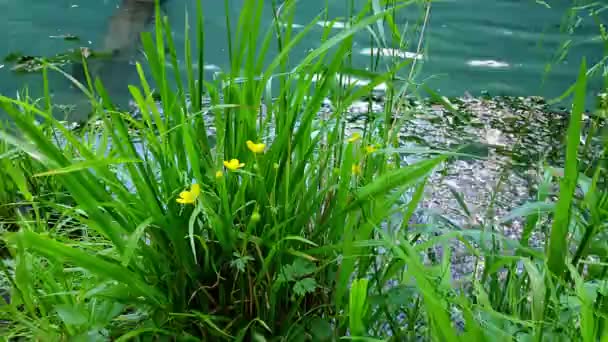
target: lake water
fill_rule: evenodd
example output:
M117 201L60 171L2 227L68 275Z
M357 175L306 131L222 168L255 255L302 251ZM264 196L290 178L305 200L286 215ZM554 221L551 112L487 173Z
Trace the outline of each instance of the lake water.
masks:
M494 95L537 95L552 97L559 95L575 80L581 57L586 55L590 64L601 60L603 46L594 39L598 31L592 19L585 20L573 38L577 42L567 60L555 66L543 83L546 63L551 60L558 48L568 37L560 32L560 25L569 1L560 1L549 9L533 0L448 0L433 3L427 31L422 73L418 77L418 81L433 75L428 84L446 96L458 96L467 92L476 95L485 90ZM5 32L5 37L0 42L0 57L15 52L36 56L51 56L69 49L85 46L94 49L101 47L106 32L109 18L115 13L121 0L98 0L94 1L74 0L0 0L0 32ZM206 62L209 73L227 66L226 32L224 4L221 0L204 0L206 33ZM16 92L27 85L33 95L41 94L40 76L35 74L24 75L12 72L9 63L0 61L0 94L14 97ZM345 17L347 0L303 0L298 3L295 24L306 25L328 4L330 17ZM179 51L183 51L185 12L189 12L192 19L191 27L196 27L194 20L195 0L168 0L165 11L175 29L174 38ZM52 77L51 85L58 102L65 103L75 102L76 93L61 76ZM112 76L111 93L126 94L126 84L137 83L137 77L132 69L115 71L118 76ZM369 36L361 35L355 42L354 62L365 66L368 60ZM305 40L296 52L294 58L302 58L309 49L319 46L322 25L316 25L313 34ZM420 7L410 7L399 18L399 24L409 23L412 28L418 23L423 13ZM230 17L236 21L242 1L231 0ZM57 37L66 34L78 36L80 41L67 41ZM266 0L265 22L270 23L270 0ZM590 83L594 90L599 91L601 82L597 79ZM412 41L409 52L416 51L416 42ZM184 68L183 58L180 65Z

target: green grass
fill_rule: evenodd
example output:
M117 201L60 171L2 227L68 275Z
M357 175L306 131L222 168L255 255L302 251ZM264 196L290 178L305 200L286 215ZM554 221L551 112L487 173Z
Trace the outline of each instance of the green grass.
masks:
M150 75L138 64L141 83L128 88L143 118L138 121L113 106L101 83L91 78L81 88L89 97L95 123L73 131L54 118L48 87L43 101L34 101L25 94L17 99L0 96L0 104L16 127L0 130L0 226L3 230L5 263L2 268L12 302L0 306L0 329L5 339L50 341L79 340L161 340L320 341L348 340L525 341L563 340L608 341L606 283L608 200L606 170L600 165L580 175L577 160L586 87L584 62L576 85L563 177L548 171L536 199L504 219L525 218L526 232L520 241L512 241L483 226L480 230L445 230L432 225L421 231L409 224L430 173L449 160L450 153L430 153L417 163L401 166L394 141L399 124L407 124L407 115L392 121L392 109L400 106L416 66L397 60L381 72L373 56L368 70L356 70L350 62L353 35L368 32L376 46L404 48L406 41L392 17L415 2L371 0L359 13L348 13L352 25L334 35L327 29L319 46L299 62L289 57L317 20L298 32L291 31L295 1L287 1L273 23L260 23L263 0L246 2L237 21L227 18L231 70L217 80L205 80L202 70L204 51L192 48L189 41L204 42L203 7L199 1L196 32L185 26L187 76L169 70L180 70L168 20L156 15L155 33L142 36ZM345 135L345 109L380 83L387 83L387 110L382 124L369 122L359 138ZM449 244L456 238L467 242L470 253L486 262L481 275L471 275L469 286L459 287L451 281ZM339 74L365 76L371 83L359 88L340 86ZM527 240L533 232L546 232L546 251L529 247ZM422 258L427 249L441 245L447 253L429 263ZM318 113L325 97L337 106L326 120L319 120ZM549 190L559 180L559 200L551 203ZM234 158L245 165L233 171L224 165ZM259 154L249 149L248 141L265 144ZM269 58L269 44L277 44L279 53ZM177 198L197 197L192 204L178 203ZM553 216L553 227L542 226L546 215ZM217 130L213 140L206 135L210 124ZM413 189L412 199L403 203L402 194ZM398 213L406 219L396 224L389 219ZM42 77L59 70L49 65ZM453 317L458 315L465 328L455 325ZM279 89L268 86L278 77ZM158 93L163 113L155 106ZM373 145L379 148L369 154L366 147ZM212 100L207 106L202 100L203 94ZM323 75L316 84L309 76Z

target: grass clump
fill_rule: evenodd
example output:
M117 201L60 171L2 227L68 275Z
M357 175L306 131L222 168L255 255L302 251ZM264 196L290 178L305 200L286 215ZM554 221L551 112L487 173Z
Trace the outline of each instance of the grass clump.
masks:
M7 257L2 267L10 289L10 303L1 306L1 330L8 339L45 340L231 340L314 341L391 339L396 340L539 340L556 338L594 340L608 336L605 324L606 266L605 232L606 212L605 168L598 166L581 199L572 188L588 178L579 177L576 161L585 88L585 64L581 69L569 133L567 162L558 204L544 203L549 194L540 192L537 203L517 211L528 218L523 240L511 241L488 229L446 232L433 225L420 230L410 224L430 172L448 160L450 153L425 153L418 162L404 165L394 143L396 127L406 119L392 120L405 86L398 74L410 61L391 64L385 72L357 70L349 63L353 35L368 29L379 46L404 40L391 18L412 2L371 0L357 13L350 13L351 25L333 36L326 28L320 46L294 65L289 54L316 23L312 23L297 34L290 29L296 1L287 1L264 33L260 19L264 1L246 1L236 24L227 20L231 70L216 80L203 79L204 51L199 47L193 56L190 40L204 45L203 10L199 0L195 38L188 38L185 50L186 78L169 70L180 70L167 19L156 16L155 35L144 34L142 39L151 78L138 66L142 84L128 87L142 117L140 121L114 107L101 82L90 79L81 88L90 98L94 124L74 131L55 119L48 90L43 102L0 96L0 103L17 129L3 129L0 141L3 238ZM361 132L345 135L344 115L350 104L385 83L388 103L384 119L368 123ZM470 251L486 264L482 274L471 275L470 287L460 288L451 283L449 243L454 238L468 242ZM551 206L556 213L545 252L529 247L524 237L541 228L538 208ZM361 87L345 86L341 79L347 73L365 75L370 81ZM424 251L435 246L443 246L446 253L430 262L423 260ZM324 99L330 99L334 109L322 121L318 118ZM267 62L269 46L277 42L279 53ZM593 261L593 273L583 267ZM279 83L278 96L272 84Z

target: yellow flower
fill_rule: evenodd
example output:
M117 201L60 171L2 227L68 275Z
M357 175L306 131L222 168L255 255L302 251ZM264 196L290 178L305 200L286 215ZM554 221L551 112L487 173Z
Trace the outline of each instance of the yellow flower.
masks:
M218 170L215 175L215 177L219 179L219 178L223 177L223 172L220 170Z
M357 164L353 164L351 168L352 174L357 175L361 173L361 167Z
M372 145L369 145L365 147L366 152L369 154L370 154L376 151L377 150L376 146Z
M356 132L354 133L353 133L351 137L347 140L349 143L353 143L359 140L361 137L360 133Z
M198 184L193 184L190 189L190 191L184 191L180 193L179 198L176 199L177 202L181 204L193 204L196 200L200 194L200 185Z
M245 166L245 164L244 163L240 163L238 159L232 159L229 161L225 161L223 162L224 166L230 170L234 171Z
M246 140L247 147L254 153L263 153L265 148L265 144L261 143L254 143L250 140L248 140L247 142Z

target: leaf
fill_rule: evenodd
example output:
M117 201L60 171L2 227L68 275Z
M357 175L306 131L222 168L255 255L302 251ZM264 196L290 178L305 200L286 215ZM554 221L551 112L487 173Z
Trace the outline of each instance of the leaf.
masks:
M29 190L27 185L27 181L25 176L23 170L20 170L13 166L12 162L8 159L4 159L0 158L0 164L3 168L3 172L10 176L13 181L23 195L26 201L32 201L33 197Z
M319 246L317 244L309 240L299 236L288 236L284 238L283 237L282 241L291 241L289 240L298 241L315 247Z
M15 235L16 239L22 243L24 247L37 252L53 259L69 262L75 265L86 269L101 277L109 278L128 285L134 292L155 304L163 303L165 296L156 288L149 285L135 273L125 267L89 253L66 245L38 234L31 231L21 231Z
M202 211L201 207L197 204L191 215L189 219L188 226L188 235L191 249L195 264L196 262L197 264L197 258L196 247L194 238L195 234L194 233L194 229L196 221L197 218Z
M241 272L244 272L248 262L255 260L250 256L246 255L244 256L240 256L236 251L232 254L237 258L233 260L230 263L231 266L234 267Z
M386 44L386 36L384 30L384 22L381 17L376 22L377 29L382 43ZM378 13L382 11L382 8L379 0L372 0L371 2L374 13Z
M309 331L314 341L318 341L322 342L327 341L331 341L333 333L333 329L330 323L323 319L319 317L315 317L309 322L310 326Z
M55 307L56 312L66 325L75 325L73 326L83 325L87 323L88 319L87 311L72 305L68 304L56 304Z
M449 101L449 99L444 96L441 96L436 92L426 85L423 85L425 91L429 93L430 96L433 101L438 102L446 108L450 112L456 116L460 121L465 123L469 121L463 113Z
M312 274L316 270L316 266L312 263L303 259L297 259L291 264L284 266L279 274L278 279L280 281L294 281L302 277Z
M315 279L311 278L305 278L298 281L294 284L293 291L294 291L296 295L301 296L305 295L305 294L314 292L315 291L317 287L317 283Z
M119 342L126 342L135 340L140 335L147 335L151 333L158 334L162 334L168 336L175 336L175 331L164 330L156 328L142 328L138 329L132 330L119 337L114 341Z
M292 265L293 267L293 274L297 277L301 277L312 273L316 270L316 266L312 263L308 261L301 259L296 259Z
M531 215L546 213L551 212L555 209L555 203L551 202L528 202L514 209L509 213L498 221L501 224L507 223L515 219L520 217L524 218Z
M356 194L356 200L348 206L346 210L351 210L357 207L364 202L373 200L375 197L384 195L391 190L400 187L412 186L423 179L440 163L446 159L444 155L435 158L421 161L386 173L379 177L371 183L358 190Z
M364 322L367 314L367 297L368 279L356 279L352 284L349 299L349 323L350 333L355 336L364 336L366 331Z
M544 306L545 298L546 288L545 284L543 280L543 275L539 271L537 267L528 259L523 259L523 264L527 272L528 276L530 280L530 287L532 303L532 320L539 322L543 320L545 305Z
M38 177L55 175L79 171L91 168L116 164L131 163L137 163L142 162L141 160L126 158L119 158L113 159L109 158L105 158L100 160L88 160L81 162L72 164L68 166L61 168L40 173L34 175L34 177Z
M373 306L376 305L388 305L405 306L411 303L416 294L416 289L411 286L400 284L389 289L381 295L373 295L368 298L368 302Z
M565 261L568 248L567 239L570 221L571 205L577 183L578 171L578 149L580 141L582 114L585 108L586 88L587 84L586 71L586 61L584 57L580 67L578 79L575 85L575 90L574 101L567 134L566 158L564 176L560 182L560 189L559 198L555 210L555 215L551 231L548 248L548 267L555 275L563 275L566 269Z
M595 324L594 304L593 306L595 296L590 294L585 285L583 278L572 264L568 263L566 265L570 275L574 281L577 297L580 302L581 307L578 310L580 314L580 336L582 337L582 341L587 342L595 341L594 334L596 323Z
M465 213L468 218L472 220L473 220L473 217L469 208L464 199L463 195L459 192L458 191L455 186L447 182L445 184L447 185L449 190L457 201L457 202Z
M127 266L130 262L131 258L141 239L144 233L146 228L153 222L153 218L149 216L149 218L140 223L135 230L131 235L128 240L128 242L125 247L125 250L121 258L122 262L121 261L122 266Z

